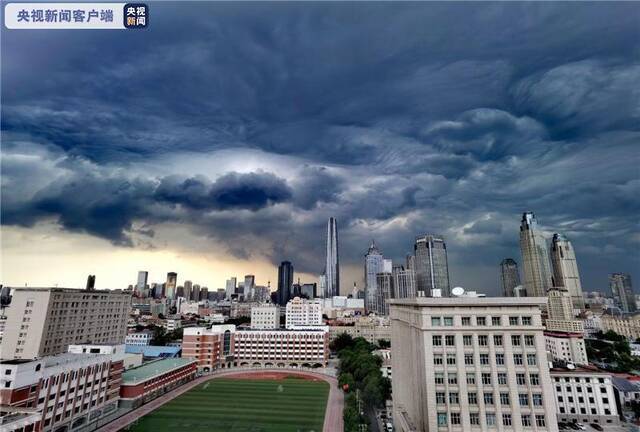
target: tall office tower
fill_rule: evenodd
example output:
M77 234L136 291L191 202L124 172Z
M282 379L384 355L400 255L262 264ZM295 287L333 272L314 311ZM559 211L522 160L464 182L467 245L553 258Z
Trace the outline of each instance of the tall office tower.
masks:
M339 257L338 238L337 221L335 218L331 217L328 222L327 227L326 261L325 273L326 277L326 288L324 294L325 299L340 295Z
M587 364L588 360L584 338L584 326L583 321L574 318L574 308L571 295L567 289L563 287L554 287L548 290L548 316L544 324L546 328L545 335L547 350L555 360L565 361L578 364Z
M372 311L377 310L378 295L377 290L377 274L383 271L384 259L382 254L376 246L373 240L365 256L364 274L365 288L365 308Z
M563 287L567 289L572 300L573 308L577 310L584 310L584 300L582 291L581 282L574 250L570 241L563 235L557 233L553 235L550 252L552 265L552 285L558 287Z
M199 284L195 284L192 286L191 297L191 301L199 301L200 297L200 289L201 289Z
M95 289L95 284L96 276L94 275L88 275L87 281L86 284L86 289L89 290Z
M545 298L470 297L397 299L390 300L393 411L394 429L399 432L452 430L469 431L491 430L520 432L532 430L551 432L558 431L554 391L547 362L540 307L547 303Z
M184 287L182 286L178 286L176 289L176 298L179 297L184 298Z
M2 359L32 359L37 357L53 355L66 352L69 344L120 344L124 343L131 304L131 292L120 290L90 290L55 288L15 288L13 291L12 306L7 309L6 326L2 342Z
M632 286L631 275L624 273L614 273L609 275L609 285L614 298L614 301L621 310L625 312L635 312L637 309L635 298Z
M177 273L173 272L169 272L168 274L167 272L167 279L165 285L165 297L170 299L174 299L176 295L177 279Z
M322 298L323 297L324 297L326 292L327 286L327 281L326 274L321 274L318 279L318 292Z
M192 289L193 285L192 281L188 280L184 282L183 292L185 300L190 300L191 298Z
M393 271L392 271L394 282L394 298L412 298L416 297L416 289L415 272L411 269L406 269L402 266L393 266Z
M135 295L138 297L146 297L146 291L148 279L148 271L139 271L138 273L137 282L135 288Z
M533 212L524 212L522 218L520 228L520 247L522 256L523 276L524 281L523 285L527 296L532 297L542 297L546 296L547 291L552 285L551 273L545 238L537 227L537 221Z
M430 296L434 295L433 290L440 290L440 295L446 297L450 296L450 291L448 267L446 244L442 236L428 234L415 239L414 252L415 257L414 266L417 290L423 292L423 296Z
M316 298L317 294L317 284L315 283L303 283L301 287L301 295L304 296L309 299L313 299Z
M286 306L287 302L290 300L291 296L293 281L294 272L293 265L288 261L283 261L278 268L278 281L277 292L278 304L281 306Z
M391 272L384 271L379 273L376 275L377 285L376 302L374 310L378 315L385 316L389 316L389 300L394 297L394 280Z
M203 287L200 289L199 298L198 300L202 301L203 300L208 300L208 287Z
M406 269L409 270L415 270L415 256L411 254L407 254L406 257Z
M253 275L245 275L244 282L244 289L245 299L251 300L254 298L255 294L255 276Z
M232 295L234 295L236 290L237 278L235 277L230 277L232 278L226 280L226 285L225 289L226 293L226 297L229 301L231 299Z
M548 296L548 318L551 320L565 320L569 321L574 319L572 299L567 289L562 287L554 287L549 290L547 294Z
M517 262L511 258L505 258L500 265L500 276L502 288L503 296L508 297L515 297L517 296L513 289L520 285L520 277Z

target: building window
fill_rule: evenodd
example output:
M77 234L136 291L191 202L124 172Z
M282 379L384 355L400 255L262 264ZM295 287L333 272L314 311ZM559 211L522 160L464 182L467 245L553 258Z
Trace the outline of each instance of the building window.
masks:
M536 354L527 354L527 362L529 366L535 366L537 363Z
M486 392L488 393L484 393L484 401L485 405L493 405L494 403L493 393L492 393Z
M460 413L454 412L455 413L451 413L451 424L454 425L459 425L460 423Z
M513 335L512 334L511 339L512 346L520 346L521 344L521 337L518 335Z
M535 416L536 420L536 425L539 427L546 427L545 415L537 415Z
M492 317L492 326L500 326L501 324L501 318L499 317Z
M520 393L519 396L519 402L520 406L528 406L529 404L529 398L527 393Z
M532 402L534 406L542 406L542 394L532 394Z
M510 405L509 394L510 393L502 392L504 393L500 393L500 403L503 405Z
M479 337L478 335L478 344L481 346L487 346L488 344L488 336L484 335L480 335Z
M473 365L474 363L474 361L473 354L465 354L464 357L465 361L465 365Z
M497 376L498 384L501 385L506 385L507 383L507 374L505 373L498 373Z
M477 393L473 392L469 392L468 395L468 401L470 405L477 405L478 402L477 397Z
M469 414L470 424L473 425L478 425L480 424L479 413L471 413Z
M487 413L485 417L486 417L486 420L487 426L495 426L496 423L495 414L491 413Z
M444 384L444 374L440 372L435 374L435 384Z
M459 397L457 392L452 392L450 393L449 394L449 403L452 404L459 404Z
M439 412L437 415L438 426L447 426L447 413L443 413Z
M439 404L445 404L446 402L446 397L444 392L436 392L436 403Z
M501 354L495 354L496 361L496 365L504 365L504 354L499 353Z
M457 374L453 373L449 373L448 375L447 373L448 384L453 385L457 385Z
M454 354L451 354L446 356L446 361L447 365L456 365L456 358Z
M431 320L431 325L434 326L441 326L441 318L439 317L432 317Z
M451 317L444 317L444 326L453 326L453 318Z
M511 414L503 414L502 417L502 421L504 426L511 426L512 424L512 419Z
M539 375L534 373L533 373L529 375L531 385L539 385ZM582 391L582 387L578 387L578 391L580 392Z
M433 359L434 365L442 365L443 363L443 356L440 354L434 354Z
M470 335L463 335L463 345L466 346L471 346L473 342L472 341L472 336Z
M445 342L447 346L454 346L455 344L455 336L453 335L446 335L445 338Z
M461 319L463 327L464 326L471 326L471 318L469 317L462 317Z
M480 354L479 356L481 366L482 365L489 365L489 355L487 354Z
M433 346L441 346L442 344L442 336L437 335L433 335L435 336L432 336L432 342Z
M502 346L503 344L503 339L502 335L495 335L493 336L494 340L494 345L497 346Z
M515 366L516 365L523 365L523 355L521 354L513 354L513 358Z
M475 385L476 381L475 380L475 374L473 373L467 373L466 378L466 380L467 384L474 385Z
M482 384L487 385L491 385L491 374L489 373L482 373L481 380L482 378Z
M477 326L486 326L486 318L484 317L476 317L476 322Z
M528 427L532 426L531 419L531 415L527 414L525 414L521 416L521 421L523 426Z
M510 316L509 319L509 325L513 326L517 326L519 324L519 320L517 316Z
M529 326L532 324L532 320L530 316L524 316L520 319L522 319L522 325Z
M534 346L535 344L535 337L532 335L526 335L524 336L525 340L525 345L528 346Z

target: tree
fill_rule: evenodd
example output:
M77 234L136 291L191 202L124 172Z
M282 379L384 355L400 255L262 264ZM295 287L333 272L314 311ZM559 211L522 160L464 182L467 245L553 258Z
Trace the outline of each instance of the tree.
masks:
M341 373L338 378L339 385L342 389L346 385L347 385L349 390L355 389L355 381L353 376L351 373L345 372L347 373Z
M381 349L385 349L390 348L391 344L389 340L382 339L378 339L377 342L379 348Z
M339 353L341 351L345 348L352 346L354 341L350 335L346 333L340 333L336 338L330 345L330 349L334 351Z

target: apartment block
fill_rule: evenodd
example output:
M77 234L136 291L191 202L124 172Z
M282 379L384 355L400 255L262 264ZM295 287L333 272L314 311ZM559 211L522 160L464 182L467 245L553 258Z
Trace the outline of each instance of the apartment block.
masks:
M581 367L570 365L560 366L555 364L550 373L556 396L558 421L565 422L597 423L603 426L619 424L619 420L614 391L612 376L595 368Z
M308 300L295 297L286 304L286 311L285 326L287 329L291 329L295 327L314 326L319 326L323 325L322 317L323 305L320 300Z
M258 329L278 329L280 326L280 309L279 305L265 304L263 305L255 306L251 308L251 328Z
M82 354L66 353L35 360L26 360L16 359L0 361L0 402L3 419L2 431L55 431L76 429L102 418L116 410L119 398L120 385L124 368L122 359L112 354Z
M551 354L554 360L583 365L588 364L588 360L585 342L582 333L576 333L550 332L546 331L544 334L546 347L547 351Z
M32 359L66 352L69 344L120 344L124 342L127 328L127 321L131 305L131 292L119 290L89 290L58 288L14 288L11 306L7 310L6 328L2 343L2 358L7 359Z
M558 431L553 390L547 365L541 311L546 304L546 298L494 298L480 297L434 298L421 297L413 299L396 299L389 302L392 334L391 356L393 373L394 423L397 430L405 432L412 431Z

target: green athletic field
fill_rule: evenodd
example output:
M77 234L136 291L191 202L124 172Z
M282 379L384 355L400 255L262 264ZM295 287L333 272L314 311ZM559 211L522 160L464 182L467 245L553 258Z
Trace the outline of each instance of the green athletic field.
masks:
M213 432L321 432L329 390L329 384L323 381L311 381L298 378L287 378L283 380L241 379L229 379L219 378L200 385L167 403L130 426L128 430L136 432L202 431Z

